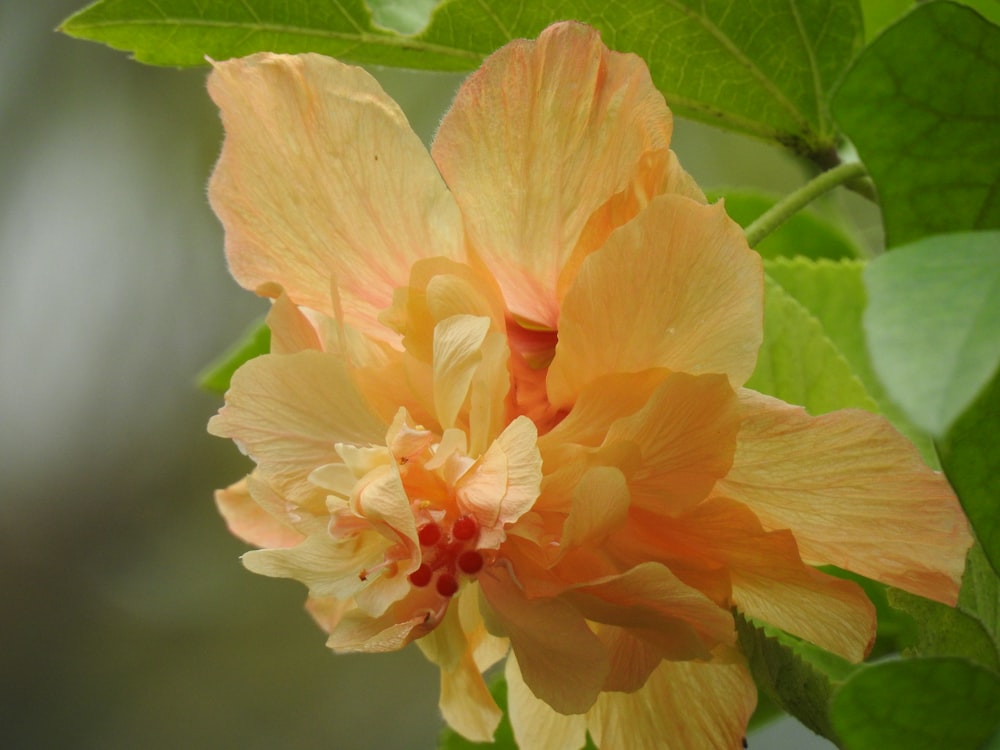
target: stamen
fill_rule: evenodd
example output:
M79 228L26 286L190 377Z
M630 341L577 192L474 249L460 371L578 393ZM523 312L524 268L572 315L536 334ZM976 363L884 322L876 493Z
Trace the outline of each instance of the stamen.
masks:
M420 587L428 586L432 576L432 569L426 564L421 564L415 571L408 576L408 580L415 586Z
M438 576L436 584L436 589L439 594L446 597L452 597L458 590L459 586L457 581L454 576L447 572L443 572Z
M472 575L478 572L482 569L484 562L482 554L475 550L466 550L459 555L457 561L458 568L467 574Z
M471 516L462 516L455 521L452 527L452 536L457 540L466 541L472 539L476 534L478 530L478 525L475 519Z
M440 540L442 533L440 527L435 523L428 523L418 528L418 538L421 545L427 547L434 546Z

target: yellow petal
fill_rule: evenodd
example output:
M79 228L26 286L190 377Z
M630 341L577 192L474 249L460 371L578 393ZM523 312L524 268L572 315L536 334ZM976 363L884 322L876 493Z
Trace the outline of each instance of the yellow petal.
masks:
M307 351L288 355L263 355L244 364L233 376L224 407L209 423L209 433L231 438L257 463L259 473L283 495L294 501L314 495L316 489L308 480L309 474L318 466L341 461L334 448L336 442L375 444L383 443L386 427L372 413L356 391L345 367L338 357L317 352Z
M727 375L734 387L741 385L754 369L763 331L763 280L760 256L750 250L740 227L727 216L721 204L706 206L679 195L665 195L655 198L633 221L613 233L602 248L587 258L564 301L559 326L559 340L547 380L550 400L556 407L569 408L586 385L602 375L662 368L696 374L718 373Z
M252 496L245 478L215 493L216 504L231 533L244 541L259 547L291 547L303 540L303 535L289 523L279 520L280 513L273 512L269 506L259 504ZM275 497L272 492L268 497Z
M926 467L915 448L882 418L859 410L843 410L812 418L802 409L748 390L740 393L744 418L732 471L717 484L716 493L744 502L768 529L791 529L804 560L813 564L832 564L932 599L952 604L956 601L966 553L972 541L965 517L955 496L942 475Z
M588 717L588 728L600 750L736 750L741 747L748 720L756 705L756 688L744 664L738 661L720 663L663 661L643 688L633 693L603 692Z
M479 584L492 613L487 622L503 628L502 634L509 638L525 681L535 695L561 713L582 713L592 705L601 689L609 669L608 657L600 641L591 631L578 611L567 603L556 598L528 599L505 569L495 566L479 576Z
M461 602L453 599L446 614L438 627L416 642L427 658L441 668L441 690L439 706L447 723L463 736L474 742L490 742L503 714L488 690L473 656L473 648L466 636L460 614ZM463 591L458 598L475 601L476 592Z
M455 315L437 324L434 329L433 352L435 406L439 423L444 430L456 426L456 418L466 401L474 374L482 359L480 352L484 340L490 329L490 319L468 315Z
M614 626L603 625L596 629L597 634L605 645L609 653L611 661L611 668L604 686L605 691L633 692L641 688L663 659L663 652L653 643L643 640L628 629Z
M332 275L338 280L345 321L374 336L390 335L376 320L378 312L390 305L393 289L405 285L413 261L430 256L462 257L462 227L457 208L419 138L413 133L400 109L365 71L319 55L276 55L265 53L215 64L208 90L220 109L227 139L210 184L210 201L226 230L226 249L231 271L242 285L252 290L269 281L280 284L294 302L336 318L329 293Z
M559 547L560 554L564 554L573 548L588 545L595 546L624 523L628 515L630 496L625 478L621 471L613 467L595 467L588 470L580 479L573 491L571 508L563 526L562 537Z
M668 146L672 125L670 113L651 81L645 64L637 57L607 51L595 30L580 24L564 23L548 27L536 41L518 40L504 46L466 80L441 125L433 147L433 156L460 206L473 247L500 284L511 311L522 318L554 329L558 319L557 288L560 274L592 214L616 194L628 188L635 179L643 153Z
M525 683L515 657L510 654L505 665L505 677L507 685L507 698L509 718L517 746L521 750L579 750L586 743L586 721L583 715L565 715L554 710L546 703L535 696Z

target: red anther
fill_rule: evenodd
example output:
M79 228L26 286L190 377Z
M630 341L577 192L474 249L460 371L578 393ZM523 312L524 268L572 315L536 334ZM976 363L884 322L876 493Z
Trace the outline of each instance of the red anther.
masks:
M432 570L427 564L421 564L415 571L408 576L408 580L415 586L420 587L428 586L432 576Z
M436 587L437 592L443 596L450 597L454 595L458 590L459 586L457 581L454 576L449 573L444 572L437 578Z
M428 523L418 528L418 538L421 545L426 547L433 546L440 540L442 534L439 526L435 523Z
M466 550L459 555L457 559L457 565L465 574L473 575L483 568L484 561L482 556L477 550Z
M470 516L462 516L453 523L452 530L452 534L455 539L465 541L472 539L476 534L478 530L478 525L475 519Z

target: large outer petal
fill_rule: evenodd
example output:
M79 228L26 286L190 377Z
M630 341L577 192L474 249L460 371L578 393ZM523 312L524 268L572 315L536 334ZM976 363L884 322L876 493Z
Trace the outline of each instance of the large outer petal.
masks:
M741 747L748 720L756 705L756 688L744 664L740 661L721 663L663 661L642 688L634 693L607 692L602 694L587 716L588 729L601 750L735 750Z
M231 271L241 285L252 290L268 282L280 283L293 301L335 317L330 294L331 276L338 283L346 322L383 339L393 335L376 321L376 313L390 305L393 289L407 284L411 264L419 258L439 255L456 258L463 256L461 221L455 203L418 137L413 133L400 109L365 71L319 55L284 56L264 53L216 64L208 88L220 110L227 137L210 185L210 201L226 230L226 249Z
M583 714L569 715L558 713L542 700L538 699L524 681L515 656L510 654L505 665L505 676L507 684L509 717L518 750L578 750L586 744L586 720Z
M763 331L763 274L760 256L750 250L740 227L727 216L721 204L706 206L679 195L665 195L656 198L634 220L612 233L604 247L587 258L564 301L559 328L559 340L547 380L550 399L555 407L569 408L584 387L598 377L612 372L636 372L659 367L696 374L725 373L734 387L742 385L754 369Z
M564 23L547 28L536 41L515 40L491 56L462 86L452 108L443 121L433 147L434 158L461 207L469 237L478 254L498 280L512 313L554 329L558 323L558 279L592 215L615 195L645 181L643 154L668 147L673 121L661 94L653 86L646 66L637 56L608 52L595 30L580 24Z
M859 410L843 410L812 418L803 409L745 389L741 394L743 421L732 471L717 485L716 492L747 504L767 528L791 529L804 559L814 564L832 564L921 595L950 604L956 601L966 553L972 539L959 503L942 475L926 467L915 448L882 418Z
M802 563L792 534L787 530L766 532L746 506L725 498L712 498L680 517L665 520L643 516L632 520L631 534L623 534L621 542L638 560L649 556L666 558L668 565L679 559L690 565L725 566L731 579L733 603L743 612L810 641L853 661L859 661L867 654L875 635L875 613L872 604L857 584L822 573Z
M258 464L258 472L281 494L293 502L300 502L315 494L316 489L307 478L316 467L342 460L334 449L335 443L383 444L386 427L371 411L357 392L344 365L337 356L312 351L286 355L263 355L244 364L233 376L224 407L209 423L209 433L231 438Z

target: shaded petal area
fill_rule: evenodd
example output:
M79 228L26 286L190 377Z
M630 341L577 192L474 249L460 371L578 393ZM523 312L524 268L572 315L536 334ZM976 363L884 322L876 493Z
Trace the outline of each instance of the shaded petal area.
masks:
M668 148L673 121L661 94L654 87L641 58L608 51L595 30L578 23L561 23L544 30L536 41L514 40L489 57L463 84L452 107L443 120L432 149L433 156L459 204L475 251L498 281L513 314L555 330L559 317L557 291L560 275L593 213L634 182L644 182L642 157L646 152Z
M547 704L536 697L524 681L515 656L511 654L505 663L505 678L507 683L509 716L514 736L519 750L579 750L586 743L586 718L583 714L568 715L557 713Z
M767 528L792 530L804 560L816 564L832 564L929 598L951 604L956 602L966 552L973 539L957 499L942 475L926 467L916 449L881 417L858 410L843 410L812 418L803 409L745 389L741 394L743 421L733 468L714 491L745 503Z
M612 233L602 249L588 256L564 301L559 328L559 340L547 380L549 398L555 407L569 408L587 384L604 374L662 368L694 374L725 373L734 387L742 385L754 369L762 335L763 303L763 274L760 257L748 248L741 228L727 216L721 203L708 206L678 195L656 197L634 220Z
M592 705L603 685L609 669L608 657L600 641L589 628L578 611L568 603L549 597L529 599L505 569L496 565L479 577L480 587L492 611L486 622L496 634L508 637L521 666L524 678L534 694L561 713L582 713Z
M662 522L642 515L634 522L641 530L634 533L633 544L650 554L680 558L689 564L693 561L725 566L730 575L733 603L743 612L854 661L859 661L867 654L875 635L875 613L872 603L857 584L822 573L802 563L792 533L787 530L766 532L751 511L737 502L723 498L712 498L681 517Z
M365 71L319 55L277 55L264 53L216 64L207 86L220 110L227 138L210 184L209 198L226 229L226 251L233 276L251 291L270 281L281 285L293 301L337 318L330 295L331 276L339 287L345 321L376 337L388 338L394 335L376 321L377 313L390 305L394 288L406 285L411 265L418 259L437 255L458 258L464 255L461 222L457 207L420 140L410 128L401 110Z
M733 661L715 662L662 662L642 688L634 693L603 692L587 717L588 728L600 750L735 750L739 748L750 716L756 706L756 688L743 662L734 656Z

